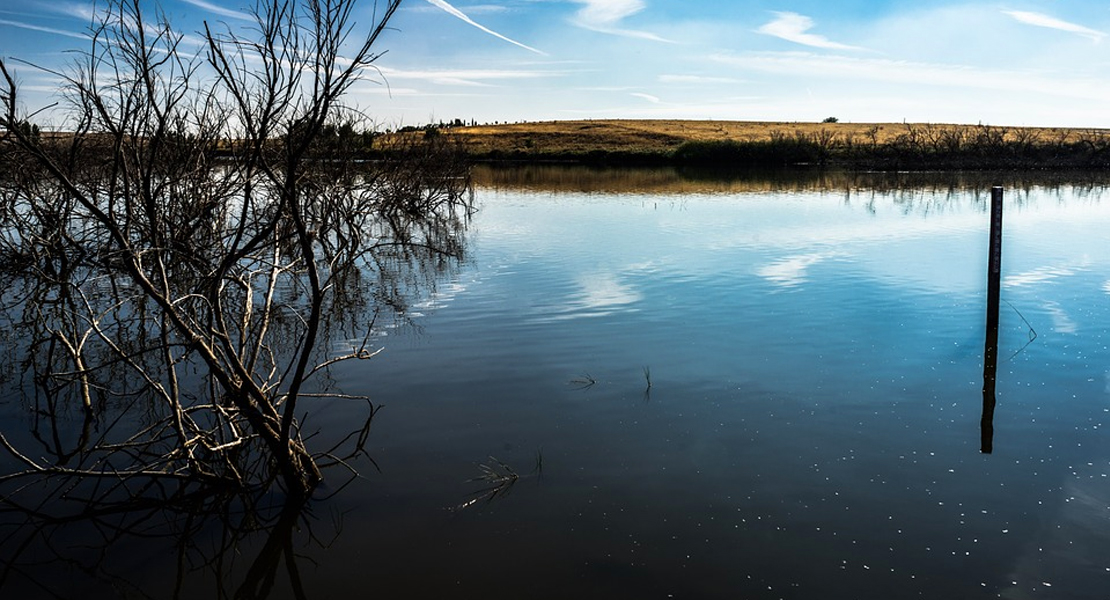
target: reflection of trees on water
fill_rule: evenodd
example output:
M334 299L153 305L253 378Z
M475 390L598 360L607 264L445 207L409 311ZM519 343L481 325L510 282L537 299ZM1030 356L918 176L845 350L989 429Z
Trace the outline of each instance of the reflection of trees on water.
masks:
M282 500L266 494L214 490L208 486L184 487L155 501L141 489L138 497L98 498L83 486L38 490L42 500L37 506L8 503L3 531L4 558L0 572L0 589L17 597L88 597L155 598L204 597L266 598L278 585L294 598L308 597L300 573L304 560L298 560L306 545L326 546L328 537L317 538L313 531L320 526L300 502Z
M312 518L303 499L282 480L269 445L251 431L225 384L209 372L190 341L176 336L157 306L130 279L71 244L58 253L43 244L31 254L15 255L10 246L0 269L6 330L18 334L5 341L5 385L26 410L26 432L5 423L0 440L7 458L0 480L0 589L50 597L175 597L196 593L197 581L218 582L218 597L263 598L277 585L287 586L295 597L305 597L295 546L311 540ZM465 253L465 230L470 210L464 177L441 206L363 210L370 195L379 198L403 166L381 164L343 174L327 167L313 172L321 196L332 195L330 206L313 220L342 218L341 227L317 238L327 290L316 310L319 334L311 352L301 398L327 398L343 403L354 418L349 432L329 432L309 450L314 467L325 473L336 466L351 478L374 462L363 451L377 406L332 386L327 369L338 360L373 357L378 319L404 314L409 303L455 269ZM226 318L231 339L221 341L237 352L261 390L273 390L280 409L288 396L289 377L303 353L313 296L307 272L294 260L246 258L233 283L222 288L223 311L214 311L204 295L209 283L203 273L212 265L201 247L191 263L167 263L166 275L191 320L210 325ZM155 583L116 567L145 556L175 552L177 573ZM297 413L292 432L298 435L309 414ZM86 576L96 592L69 587ZM341 199L348 203L345 216L333 209ZM444 161L448 155L431 153L426 160ZM56 580L56 572L81 573ZM275 257L295 250L272 249Z
M966 197L968 193L985 204L989 202L990 187L1003 184L1015 202L1032 191L1060 193L1065 188L1070 198L1100 195L1110 181L1110 177L1101 172L1048 171L865 172L800 168L777 170L736 170L680 168L674 167L612 168L560 165L528 165L484 167L475 170L475 185L497 189L594 193L633 193L662 195L754 193L769 192L841 192L851 195L899 195L907 202L927 196L931 198Z
M468 165L441 139L408 139L385 160L366 163L340 134L361 117L339 103L346 90L380 55L371 49L400 2L393 0L355 31L352 0L301 0L258 4L255 29L205 28L201 54L181 51L183 37L160 16L147 20L139 0L108 0L92 28L91 47L63 77L69 134L45 135L27 124L11 64L0 59L0 318L12 333L3 347L6 410L25 410L0 426L0 556L5 584L72 597L51 575L67 565L128 595L162 597L114 566L151 555L145 549L170 544L178 553L176 596L193 570L211 570L222 583L243 549L263 537L257 558L221 596L263 597L282 568L296 591L301 587L290 541L328 467L341 467L351 478L366 464L365 443L376 408L367 398L348 395L327 379L332 364L373 357L377 315L403 311L408 301L464 258L466 226L473 209ZM350 431L306 434L305 398L343 404Z

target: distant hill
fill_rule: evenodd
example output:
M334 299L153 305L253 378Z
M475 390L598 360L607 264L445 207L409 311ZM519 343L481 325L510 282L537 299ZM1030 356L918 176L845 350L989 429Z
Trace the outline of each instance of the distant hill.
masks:
M696 121L690 120L579 120L445 127L439 131L462 148L470 157L481 160L562 161L597 163L624 163L747 164L765 166L808 164L837 164L850 167L893 168L1104 168L1110 166L1110 131L1099 129L1039 128L972 125L889 123Z

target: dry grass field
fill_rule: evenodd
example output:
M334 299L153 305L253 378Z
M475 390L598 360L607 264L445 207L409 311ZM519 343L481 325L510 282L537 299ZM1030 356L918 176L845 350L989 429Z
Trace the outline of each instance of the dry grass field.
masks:
M586 154L593 151L664 154L689 141L771 141L777 138L803 136L833 146L856 145L885 145L910 138L924 145L940 145L957 134L965 137L986 131L1000 141L1056 144L1079 141L1085 137L1105 137L1106 131L1053 128L987 127L978 126L899 123L831 123L665 120L583 120L579 121L555 121L457 127L444 130L445 135L461 144L469 154L479 156L494 153L547 154Z

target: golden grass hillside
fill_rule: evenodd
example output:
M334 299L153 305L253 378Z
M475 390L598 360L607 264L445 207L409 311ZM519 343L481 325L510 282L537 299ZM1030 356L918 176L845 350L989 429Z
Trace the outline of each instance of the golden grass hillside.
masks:
M897 123L826 123L683 120L582 120L578 121L555 121L457 127L444 130L445 135L461 144L468 153L475 156L516 154L531 155L583 155L592 152L623 152L635 154L664 154L674 150L686 142L722 141L755 142L802 136L830 146L878 146L906 142L932 148L955 144L985 132L1000 142L1058 144L1107 137L1107 130L1051 128L999 127L960 125Z

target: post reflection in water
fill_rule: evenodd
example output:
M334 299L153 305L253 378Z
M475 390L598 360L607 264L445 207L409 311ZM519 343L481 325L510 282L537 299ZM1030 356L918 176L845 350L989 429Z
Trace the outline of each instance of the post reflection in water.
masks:
M996 402L996 385L999 319L1001 256L1003 198L1003 188L995 185L991 191L988 279L986 334L984 354L983 395L983 407L981 419L981 453L990 454L993 450L993 421Z
M997 324L992 328L988 326L984 362L983 406L981 418L981 453L988 454L993 453L993 440L994 430L993 423L996 400L997 343L998 328ZM994 309L997 311L997 304Z

